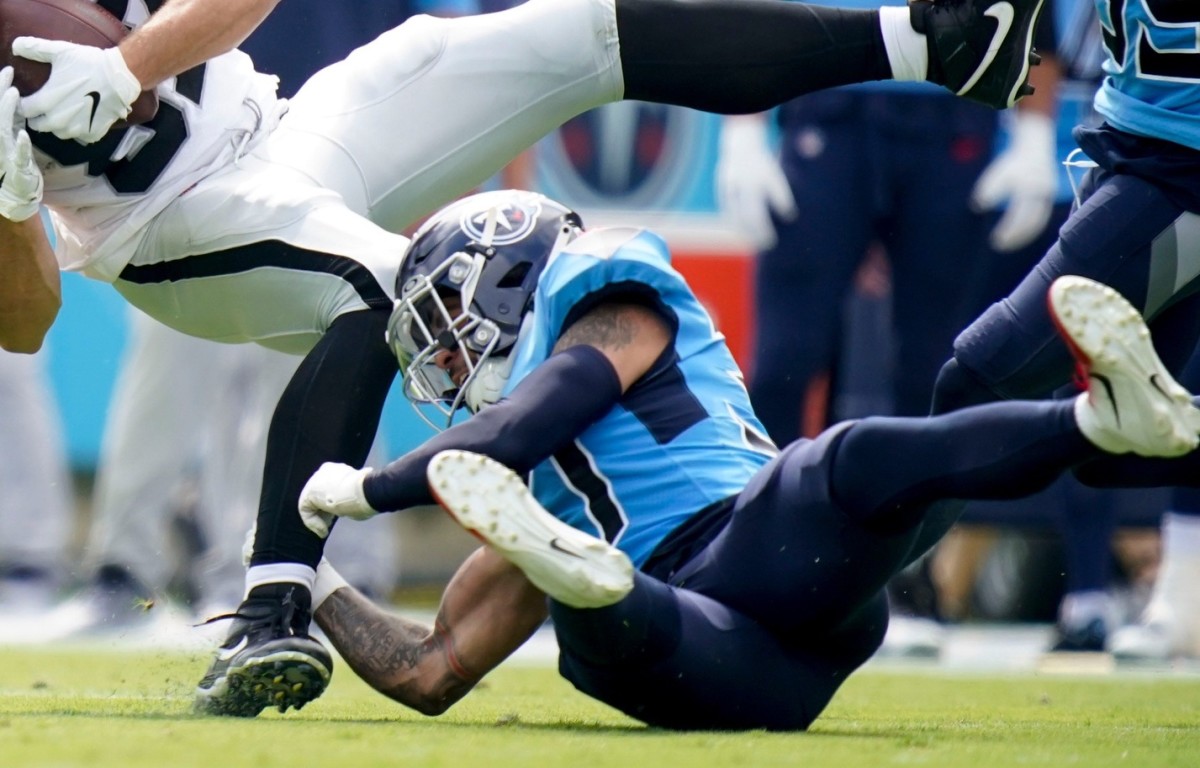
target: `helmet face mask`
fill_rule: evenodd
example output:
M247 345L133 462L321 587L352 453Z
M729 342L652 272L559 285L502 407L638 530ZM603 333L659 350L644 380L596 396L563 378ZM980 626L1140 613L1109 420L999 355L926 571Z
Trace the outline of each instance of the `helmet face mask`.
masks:
M536 193L505 191L467 197L435 214L416 232L397 277L397 299L387 330L387 341L396 356L402 372L402 390L424 420L438 430L449 426L455 413L464 406L474 412L500 398L512 368L511 354L527 325L537 279L552 253L581 232L578 215ZM429 409L441 416L438 424L427 414Z

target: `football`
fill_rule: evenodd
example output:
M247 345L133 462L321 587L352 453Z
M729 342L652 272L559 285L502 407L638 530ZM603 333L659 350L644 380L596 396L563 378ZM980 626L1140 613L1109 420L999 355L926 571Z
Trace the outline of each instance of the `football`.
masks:
M91 0L0 0L0 66L12 65L14 69L14 84L22 95L33 93L45 83L50 74L50 65L15 56L12 52L12 42L16 37L29 36L65 41L104 48L110 47L120 42L129 32L121 21ZM135 101L125 122L137 124L151 120L157 112L158 102L156 95L151 91L144 91Z

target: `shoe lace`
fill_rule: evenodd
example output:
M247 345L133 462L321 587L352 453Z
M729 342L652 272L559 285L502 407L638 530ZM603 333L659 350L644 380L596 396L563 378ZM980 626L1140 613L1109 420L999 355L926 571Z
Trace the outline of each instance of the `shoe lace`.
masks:
M265 615L252 615L241 612L241 606L236 610L232 612L214 615L192 626L201 627L225 620L242 620L247 622L247 631L251 628L269 623L274 629L291 629L298 606L293 598L294 590L289 589L282 599L280 605L281 610L271 612Z

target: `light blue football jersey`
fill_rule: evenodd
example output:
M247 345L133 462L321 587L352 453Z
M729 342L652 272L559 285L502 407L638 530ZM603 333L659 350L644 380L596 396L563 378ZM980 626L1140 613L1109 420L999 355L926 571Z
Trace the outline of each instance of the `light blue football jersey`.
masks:
M1200 150L1200 3L1193 0L1095 0L1108 54L1104 67L1106 76L1096 98L1096 108L1113 126L1130 133L1165 140Z
M637 382L611 411L579 436L572 445L535 469L530 487L542 504L563 521L616 544L640 567L665 535L702 508L740 492L754 474L777 452L753 412L740 372L722 336L681 275L672 268L666 243L657 235L642 229L616 228L587 232L552 258L538 281L531 324L517 346L508 391L548 357L563 330L582 312L607 295L638 293L677 319L673 356Z

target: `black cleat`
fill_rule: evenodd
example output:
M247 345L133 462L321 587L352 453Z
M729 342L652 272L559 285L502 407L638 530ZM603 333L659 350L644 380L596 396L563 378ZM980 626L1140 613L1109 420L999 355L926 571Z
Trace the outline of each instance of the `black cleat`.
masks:
M299 709L322 694L328 685L333 665L331 656L322 644L307 634L311 618L309 590L297 584L281 583L264 585L253 589L234 614L215 618L233 618L234 624L227 639L217 651L211 666L196 688L194 707L196 713L254 718L263 708L273 706L283 713L290 707Z
M910 0L910 22L916 32L926 35L929 53L928 80L946 87L960 96L999 109L1011 107L1023 96L1033 92L1022 87L1028 84L1029 68L1040 60L1033 52L1033 37L1044 0Z
M1098 618L1081 627L1066 628L1061 625L1056 628L1056 639L1051 649L1051 653L1104 653L1107 637L1107 632L1104 619Z

